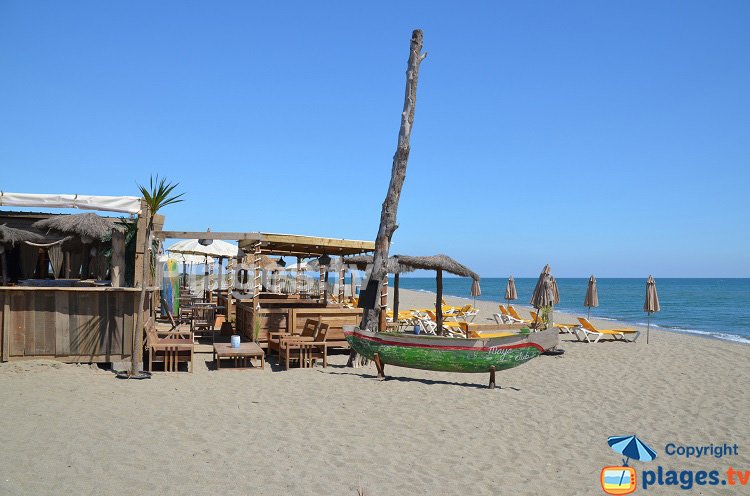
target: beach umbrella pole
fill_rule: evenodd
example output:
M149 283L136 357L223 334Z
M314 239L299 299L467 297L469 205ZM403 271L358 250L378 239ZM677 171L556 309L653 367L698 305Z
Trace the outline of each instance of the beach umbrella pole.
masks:
M650 325L650 318L651 312L648 312L647 329L647 344L649 343Z

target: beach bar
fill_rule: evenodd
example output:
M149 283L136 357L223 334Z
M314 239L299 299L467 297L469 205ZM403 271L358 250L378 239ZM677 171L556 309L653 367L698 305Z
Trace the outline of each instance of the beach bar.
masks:
M0 287L0 360L7 361L35 358L45 358L75 363L115 362L127 359L132 351L144 259L143 246L147 208L141 198L71 195L46 195L2 193L0 206L48 208L68 208L129 213L130 219L89 214L81 222L102 222L105 227L110 226L111 238L104 241L71 232L61 232L57 222L67 217L68 223L79 221L71 215L32 212L0 211L0 241L2 260ZM123 220L131 223L136 234L126 248L125 235L119 229ZM165 220L162 216L156 216L155 223L161 226ZM150 310L152 298L147 298L144 310ZM43 228L50 222L58 228Z
M273 333L299 333L308 319L318 320L329 325L328 339L332 345L346 346L343 331L343 325L358 324L363 310L342 304L343 288L338 296L329 294L326 275L330 269L331 256L345 256L373 252L375 242L298 235L255 232L209 232L158 231L154 234L161 239L206 239L237 240L239 247L239 259L235 267L237 285L230 294L219 292L218 301L227 316L235 318L236 332L245 338L267 348L269 335ZM274 271L267 266L272 256L293 260L297 263L286 269L294 271L293 290L284 292L263 284L262 271ZM303 283L302 277L304 260L314 261L319 278L315 291L309 291ZM339 278L343 276L344 270L339 264ZM275 273L280 269L274 260Z

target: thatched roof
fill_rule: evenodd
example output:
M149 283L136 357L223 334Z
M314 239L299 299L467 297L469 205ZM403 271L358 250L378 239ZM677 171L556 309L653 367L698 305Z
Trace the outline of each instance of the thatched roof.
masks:
M119 225L114 222L114 219L105 218L93 213L60 215L38 221L33 224L33 227L43 230L48 230L56 231L67 234L74 234L81 237L87 237L96 240L100 240L107 235L114 229L122 229Z
M5 224L0 224L0 244L14 246L15 244L27 241L37 242L43 239L39 234L22 229L10 227Z
M396 255L394 257L400 265L409 267L413 270L419 269L428 270L441 270L456 275L464 277L469 277L476 281L480 281L480 276L467 267L451 258L442 254L428 256L418 256Z
M400 273L411 272L418 269L429 270L441 270L456 275L464 277L469 277L476 281L480 281L480 276L464 265L445 255L440 254L431 256L418 256L396 255L389 257L387 267L389 273ZM359 270L365 270L367 266L372 264L373 256L369 255L362 255L344 258L344 263L350 265L356 265Z
M373 263L373 255L356 255L358 256L345 257L343 260L344 265L355 265L358 270L367 270L367 267ZM393 274L400 274L414 271L415 269L407 265L399 263L399 260L395 257L389 257L387 263L387 272Z

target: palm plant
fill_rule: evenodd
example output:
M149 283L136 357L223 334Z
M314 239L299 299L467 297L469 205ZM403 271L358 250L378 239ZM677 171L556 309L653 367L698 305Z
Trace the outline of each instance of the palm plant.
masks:
M148 221L144 238L144 257L150 261L150 256L149 252L153 245L153 222L157 213L166 206L183 201L182 197L185 193L173 194L179 183L168 182L166 177L151 176L148 187L141 185L137 185L148 208ZM147 263L145 259L142 268L142 273L139 304L136 322L136 331L133 335L133 341L130 376L135 378L138 374L138 365L142 357L142 348L141 344L143 321L143 311L146 295L146 284L151 263Z

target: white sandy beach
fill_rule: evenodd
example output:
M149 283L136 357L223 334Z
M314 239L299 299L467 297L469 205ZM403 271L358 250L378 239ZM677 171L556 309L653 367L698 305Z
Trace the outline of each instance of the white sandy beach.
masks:
M621 458L606 445L608 435L636 434L658 451L655 462L631 464L637 469L726 470L729 466L750 471L750 426L747 420L750 346L717 340L651 330L651 344L610 342L585 344L561 334L566 353L560 357L542 356L522 366L498 373L500 389L486 390L487 374L458 374L385 367L390 380L378 382L373 365L357 369L345 368L346 355L335 356L327 369L276 371L208 371L209 354L199 358L196 373L158 374L148 381L122 381L95 367L35 361L0 363L0 495L43 494L211 494L276 495L280 494L367 495L447 494L496 495L563 495L602 494L598 478L602 466L620 464ZM738 443L738 456L689 459L664 454L665 444L701 445ZM401 309L432 306L434 295L402 290ZM694 494L739 494L728 486L694 486ZM478 302L481 322L497 310L494 303ZM691 494L676 487L652 486L652 494ZM557 321L572 321L571 316L555 314ZM449 304L464 301L446 297Z

